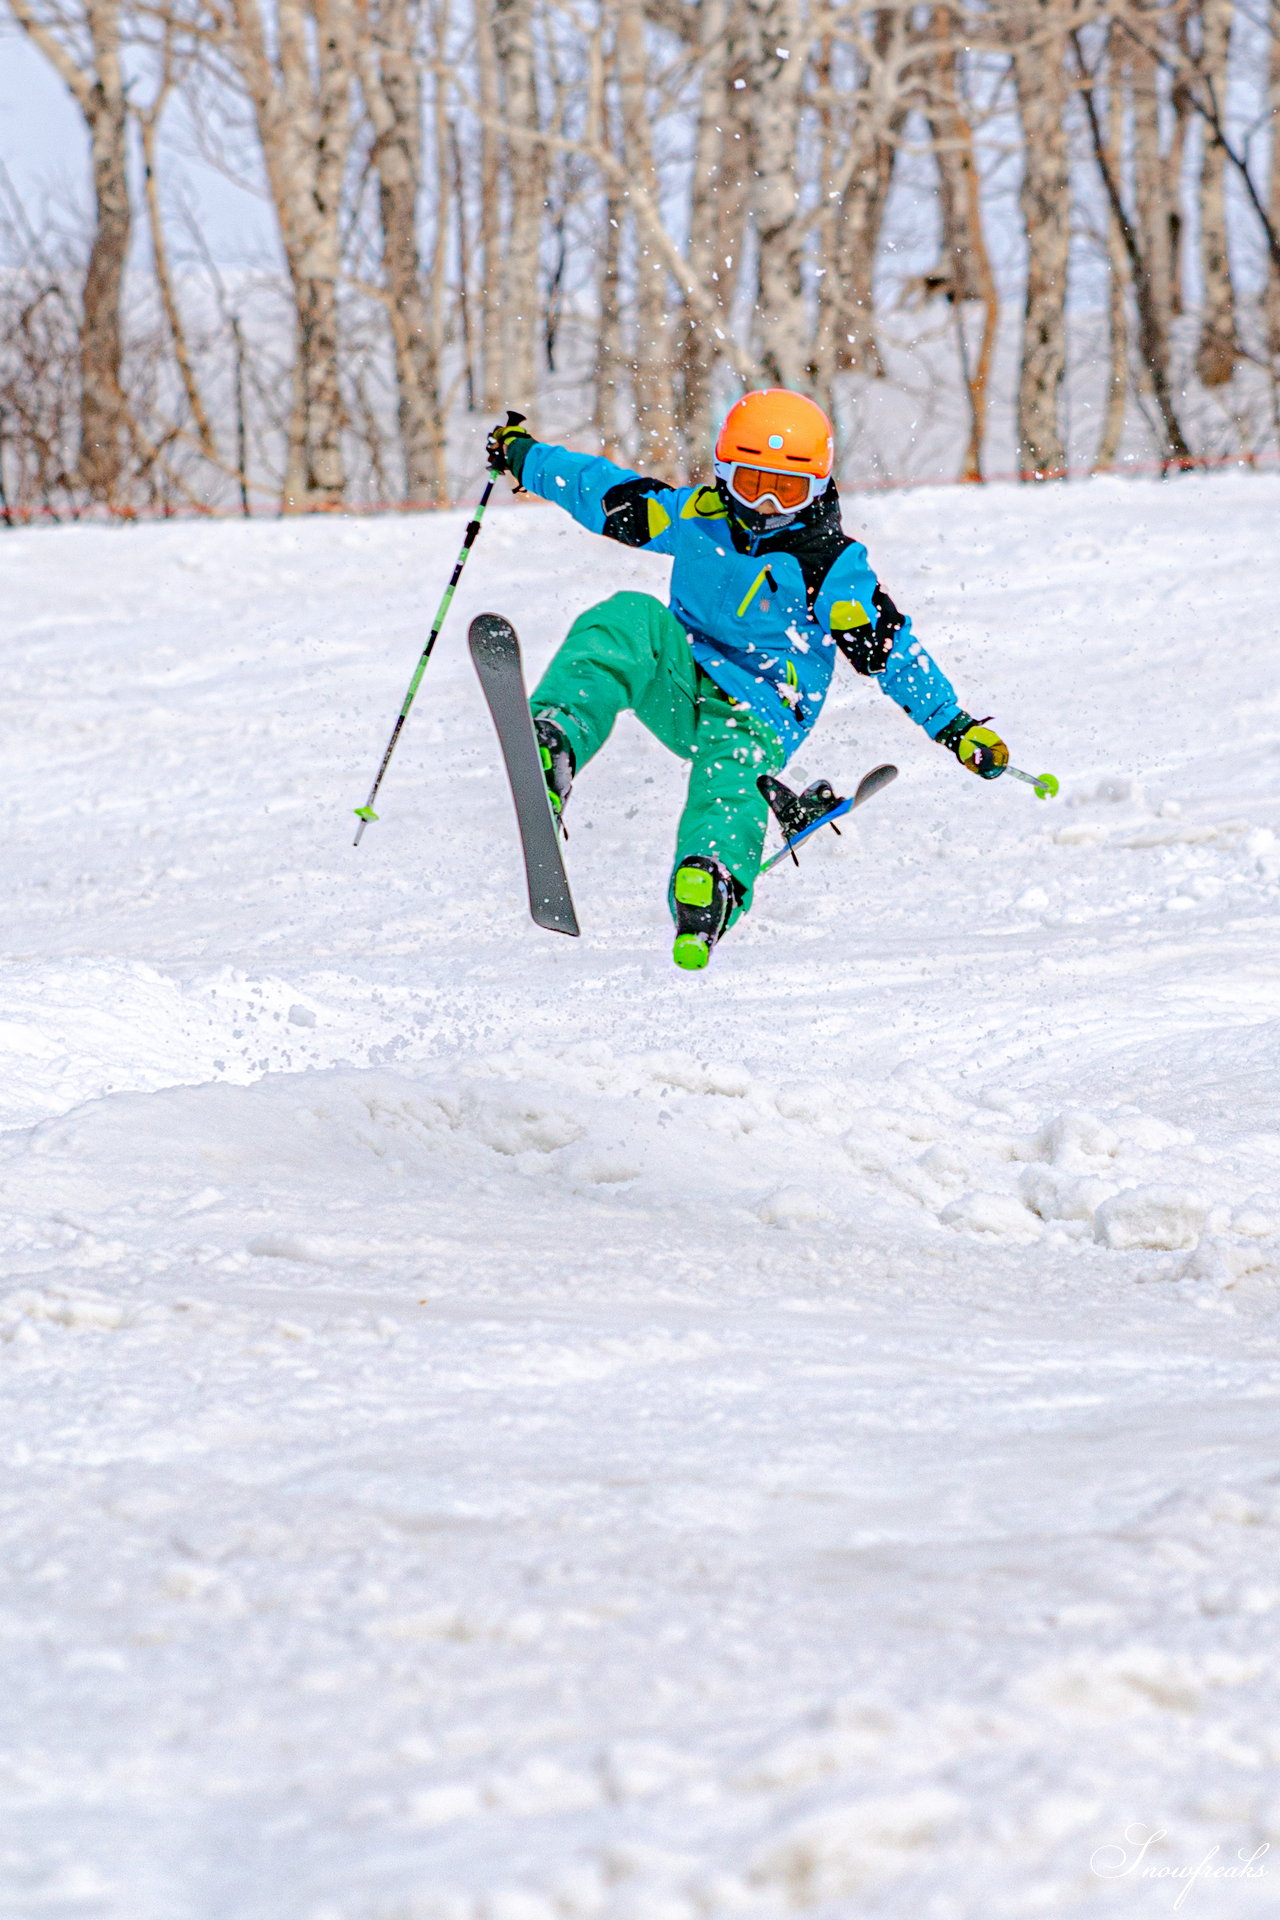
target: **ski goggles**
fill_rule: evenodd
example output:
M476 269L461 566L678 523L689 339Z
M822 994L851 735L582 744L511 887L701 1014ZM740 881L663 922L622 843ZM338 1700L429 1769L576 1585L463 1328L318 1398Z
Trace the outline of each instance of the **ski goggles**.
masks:
M802 472L777 472L732 462L716 461L714 470L733 496L743 504L758 509L768 501L780 512L788 513L797 511L808 505L826 489L829 478Z

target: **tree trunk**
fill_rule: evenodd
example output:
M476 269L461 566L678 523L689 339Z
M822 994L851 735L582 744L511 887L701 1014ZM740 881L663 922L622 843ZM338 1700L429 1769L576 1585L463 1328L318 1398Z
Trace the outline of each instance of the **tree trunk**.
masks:
M751 68L747 79L753 107L753 129L751 198L759 256L759 326L762 360L768 377L780 386L799 390L806 385L811 358L810 330L802 280L805 228L800 215L797 174L797 153L801 92L809 45L802 38L799 0L746 0L751 37Z
M336 276L323 270L328 263L321 259L315 272L295 254L290 264L296 305L297 361L295 371L295 396L282 503L285 511L303 511L340 504L345 494L345 470L340 436L345 417L341 399L338 368L339 342Z
M1070 36L1081 86L1080 98L1086 117L1091 145L1114 222L1122 240L1131 277L1138 320L1138 343L1140 358L1156 402L1162 463L1185 468L1195 463L1184 436L1172 397L1160 335L1153 281L1135 222L1128 216L1120 190L1119 175L1112 164L1102 132L1091 80L1087 72L1078 34L1073 30Z
M730 104L726 92L728 43L726 0L702 0L699 9L700 88L690 195L689 265L700 283L718 293L725 255L736 251L732 242L724 246L724 182ZM685 441L687 471L694 473L708 461L717 423L713 406L713 377L718 356L714 328L696 314L686 300L681 317L678 356L681 372L681 420Z
M532 430L536 430L537 402L536 378L538 328L540 308L539 257L545 192L546 148L537 142L507 142L506 154L510 214L503 265L501 327L503 404L524 411ZM503 118L512 126L532 130L540 125L536 88L532 0L493 0L495 46L502 87Z
M970 435L959 478L970 483L981 481L989 382L999 315L997 290L982 223L981 186L974 150L973 134L965 104L962 75L954 46L938 57L937 78L943 105L930 116L938 166L942 238L940 272L952 301L970 413ZM975 356L970 350L966 332L966 305L981 303L982 329ZM941 8L934 16L934 29L940 37L955 36L960 24L949 8Z
M127 173L127 120L126 83L120 56L120 0L86 0L84 20L90 57L81 64L82 49L69 32L70 46L56 30L75 23L38 17L27 0L13 0L13 11L24 31L47 57L77 102L89 132L94 198L94 232L82 294L79 349L80 425L76 480L95 500L115 504L126 462L131 422L121 383L123 349L122 298L132 222Z
M126 458L128 412L121 385L122 356L122 296L132 225L127 173L127 114L119 42L119 10L114 0L91 0L86 11L96 69L87 114L91 145L95 209L94 236L84 285L81 342L81 432L78 463L80 481L94 498L112 504L115 500Z
M445 345L447 260L449 251L449 203L450 185L449 144L450 118L444 72L448 50L450 22L450 0L432 0L435 71L432 84L432 122L434 134L434 186L435 212L433 242L424 273L428 293L426 327L429 356L437 377L429 423L434 442L433 462L437 475L437 498L443 506L449 502L445 406L439 385Z
M350 77L354 63L354 33L349 0L277 0L274 60L269 51L257 0L233 0L235 31L231 48L254 108L295 302L295 354L292 404L282 510L292 512L341 503L346 488L341 439L344 416L339 381L337 283L339 270L341 194L351 133Z
M1268 101L1272 134L1270 158L1269 215L1273 232L1280 233L1280 22L1272 25L1270 42ZM1280 362L1280 264L1272 259L1264 302L1268 326L1268 343L1273 362ZM1272 364L1273 392L1280 401L1280 366Z
M751 204L749 186L752 161L753 107L749 84L751 35L745 0L731 0L727 9L724 138L716 203L718 219L718 256L714 286L720 312L728 317L746 283L750 245Z
M637 456L642 471L674 478L679 461L675 431L671 344L667 316L666 267L652 248L644 227L632 220L636 264L635 345L633 391L639 442ZM623 158L629 175L656 200L659 190L651 140L644 16L641 0L617 0L616 57L622 124Z
M1171 317L1177 320L1189 305L1186 296L1186 250L1183 245L1183 219L1181 199L1181 184L1187 135L1193 121L1194 113L1184 88L1175 85L1172 90L1172 126L1164 171L1168 186L1168 235Z
M1027 273L1017 407L1018 466L1022 478L1040 480L1065 475L1067 458L1059 421L1059 401L1065 369L1065 308L1070 230L1070 168L1064 113L1066 102L1066 33L1050 29L1049 5L1039 0L1029 11L1029 26L1039 29L1033 41L1026 27L1014 47L1013 64L1022 122L1024 171L1020 199L1027 237Z
M1171 188L1168 163L1161 150L1157 61L1144 45L1135 45L1131 61L1133 113L1134 226L1146 269L1152 325L1151 347L1143 353L1145 385L1153 383L1152 357L1158 355L1162 372L1168 375L1170 330L1174 300L1175 268L1172 240L1177 195Z
M169 266L156 170L156 140L167 91L166 85L149 111L137 113L143 156L144 193L156 283L186 399L202 453L211 461L217 461L218 451L187 340Z
M860 371L875 379L884 379L885 370L875 329L874 280L880 230L892 181L899 121L895 118L892 133L875 136L865 157L855 168L840 200L835 260L829 263L837 278L835 290L839 304L833 319L836 371Z
M473 271L475 252L467 205L465 169L457 118L448 121L448 137L455 223L455 240L459 265L457 293L466 407L469 412L475 412L481 404L481 391L478 380L472 301Z
M1227 241L1226 157L1222 147L1202 124L1203 158L1200 185L1200 257L1203 298L1201 325L1196 358L1196 372L1203 385L1213 389L1230 383L1240 350ZM1203 0L1203 75L1221 109L1225 106L1233 0Z
M480 285L480 390L486 411L503 407L502 317L501 144L495 123L500 111L497 62L489 0L478 0L475 7L476 47L480 106L483 117L479 132L480 150L480 196L479 241L483 267Z
M976 171L971 130L962 102L959 68L953 47L938 56L935 79L942 102L930 109L929 120L937 164L941 241L940 275L945 278L951 297L960 302L983 299L981 260L986 251L981 229L974 230L972 216L974 200L970 178ZM939 8L933 18L933 31L940 37L956 34L959 24L949 8Z
M371 155L378 177L383 269L394 348L398 410L406 500L419 504L436 504L447 496L440 458L443 426L440 414L439 369L433 329L424 293L418 238L418 208L422 185L422 88L416 52L416 19L406 0L380 0L375 17L363 9L358 28L358 68L363 96L375 136ZM442 222L446 218L441 181L436 216Z
M599 313L594 374L594 399L593 422L603 456L616 460L619 454L619 385L622 377L623 355L620 292L620 236L625 207L621 189L611 183L605 198L606 221L600 256Z
M898 139L906 116L899 86L886 87L882 76L903 33L902 15L882 7L871 18L872 58L881 71L863 71L857 89L850 95L853 117L839 116L829 130L835 150L826 164L830 179L823 184L824 213L820 229L825 272L819 282L819 309L814 365L818 391L833 403L835 375L856 370L880 380L885 372L875 330L874 277L882 221L893 177Z
M1102 429L1093 469L1097 472L1109 472L1114 468L1122 446L1127 410L1129 354L1126 263L1123 240L1109 208L1106 223L1109 276L1108 301L1108 381ZM1114 39L1108 90L1108 152L1111 168L1119 170L1123 158L1125 107L1125 73L1115 56Z

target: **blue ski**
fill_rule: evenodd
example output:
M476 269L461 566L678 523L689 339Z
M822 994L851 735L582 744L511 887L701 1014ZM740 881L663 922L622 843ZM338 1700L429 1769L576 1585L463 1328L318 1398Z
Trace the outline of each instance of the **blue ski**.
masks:
M784 846L762 863L761 873L767 872L822 828L834 825L835 821L872 797L897 778L897 767L884 763L869 771L861 780L853 796L842 800L785 841Z

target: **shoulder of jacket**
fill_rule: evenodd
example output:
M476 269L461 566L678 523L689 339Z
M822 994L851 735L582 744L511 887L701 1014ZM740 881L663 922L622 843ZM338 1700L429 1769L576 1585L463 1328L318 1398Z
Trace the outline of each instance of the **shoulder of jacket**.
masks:
M849 536L845 536L844 543L832 563L832 570L840 569L847 571L870 571L866 547L861 543Z
M682 520L722 520L727 518L727 511L716 486L700 485L686 490L680 490L682 497L678 516Z
M833 632L848 631L874 624L875 616L872 599L875 582L867 563L865 548L851 539L833 559L815 597L815 602L820 599L825 603L828 628Z

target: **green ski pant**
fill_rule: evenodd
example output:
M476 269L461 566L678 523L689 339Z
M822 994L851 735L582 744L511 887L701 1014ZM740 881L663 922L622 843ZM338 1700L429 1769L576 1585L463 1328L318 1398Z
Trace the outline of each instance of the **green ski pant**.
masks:
M721 861L744 889L734 919L749 908L762 853L769 810L755 783L759 773L780 771L785 757L775 731L749 709L733 702L696 665L686 630L668 609L650 594L619 592L577 618L530 699L534 714L550 713L568 737L579 773L606 741L619 712L628 708L673 753L692 762L686 803L678 828L674 869L691 854L710 855Z

